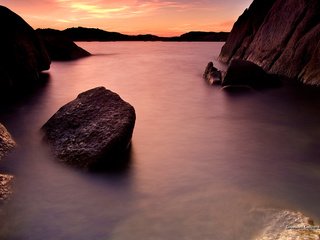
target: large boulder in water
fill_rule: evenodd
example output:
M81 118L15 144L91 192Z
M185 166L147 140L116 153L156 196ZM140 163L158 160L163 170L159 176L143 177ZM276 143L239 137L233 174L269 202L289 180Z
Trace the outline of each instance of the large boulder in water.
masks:
M222 86L248 86L253 88L260 89L280 86L280 81L277 77L267 73L259 66L251 62L243 60L232 60L227 70L226 75L222 82Z
M9 90L17 90L32 86L38 81L40 80L39 72L49 69L50 65L50 60L46 50L42 42L34 30L19 16L4 6L0 6L0 27L1 31L0 44L0 94L5 94Z
M36 29L37 33L42 37L43 41L51 59L51 60L62 61L74 60L85 57L90 56L91 54L78 46L62 32L58 30L50 29Z
M60 108L48 121L42 128L45 133L45 137L50 144L55 155L63 161L69 164L84 168L90 168L100 164L104 161L111 162L115 160L117 156L125 152L130 144L135 122L135 110L130 104L122 100L119 95L108 90L103 87L98 87L82 93L74 100Z

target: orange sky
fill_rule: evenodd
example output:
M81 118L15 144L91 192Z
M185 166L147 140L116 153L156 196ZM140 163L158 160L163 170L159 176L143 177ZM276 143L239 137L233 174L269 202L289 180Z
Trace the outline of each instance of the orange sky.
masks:
M100 28L109 31L115 31L130 34L144 34L149 33L161 36L175 36L192 30L209 31L230 31L234 22L238 17L250 4L253 0L201 0L197 1L183 0L121 0L117 1L111 0L19 0L0 0L0 5L4 5L21 16L34 28L49 28L62 29L78 26Z

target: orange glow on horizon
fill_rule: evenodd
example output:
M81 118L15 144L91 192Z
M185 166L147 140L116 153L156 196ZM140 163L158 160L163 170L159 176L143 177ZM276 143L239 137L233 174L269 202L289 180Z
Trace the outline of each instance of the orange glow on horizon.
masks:
M161 36L176 36L191 31L230 31L234 22L238 17L253 0L226 0L222 1L214 0L201 0L196 2L188 0L167 0L163 1L157 0L121 0L117 1L95 0L47 0L42 2L37 0L17 0L13 1L5 0L0 0L0 4L9 8L21 16L34 28L52 28L62 30L66 28L78 26L103 29L107 31L114 31L129 34L153 34Z

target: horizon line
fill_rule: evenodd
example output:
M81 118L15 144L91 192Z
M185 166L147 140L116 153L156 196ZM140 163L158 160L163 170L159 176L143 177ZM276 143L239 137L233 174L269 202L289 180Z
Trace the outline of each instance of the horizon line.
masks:
M163 36L151 33L127 33L119 31L110 31L102 28L96 27L88 27L78 26L76 27L70 27L62 29L53 28L49 27L42 28L40 27L34 29L40 29L44 30L49 29L53 30L62 31L69 29L78 29L76 28L91 29L100 30L105 32L114 33L118 33L123 35L132 36L139 36L150 35L162 38L170 38L179 37L185 34L190 33L197 33L195 32L204 33L230 33L230 31L211 31L195 30L191 30L184 32L179 35L177 35Z

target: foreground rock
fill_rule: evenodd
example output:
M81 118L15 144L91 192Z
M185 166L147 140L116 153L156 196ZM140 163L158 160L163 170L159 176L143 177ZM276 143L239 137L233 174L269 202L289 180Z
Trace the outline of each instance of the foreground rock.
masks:
M4 126L0 123L0 160L11 150L15 147L16 143L15 142L12 138L10 134Z
M320 226L315 226L313 220L303 215L302 213L285 210L278 211L276 210L269 210L269 214L270 220L268 221L266 226L260 235L256 240L286 240L301 239L316 240L320 239Z
M280 81L277 77L267 73L260 67L252 62L241 60L233 60L227 70L226 75L222 82L222 87L229 86L247 86L251 87L255 89L261 89L268 88L277 87L281 85Z
M1 123L0 125L0 160L10 151L14 148L16 144L9 133L6 129ZM8 199L12 191L11 190L11 184L10 184L13 178L13 176L2 174L0 174L0 203L4 200Z
M0 44L0 94L5 94L9 90L18 90L28 88L37 83L40 79L39 72L49 69L50 65L50 60L43 44L33 29L19 16L5 7L0 6L0 27L1 31Z
M207 66L203 75L203 77L208 83L213 84L217 83L221 83L222 77L222 73L218 69L214 67L213 62L209 62Z
M9 199L9 198L12 193L12 189L11 184L13 180L14 177L10 175L2 174L0 174L0 203L5 200Z
M249 9L245 11L235 24L220 54L220 59L225 62L229 62L232 59L241 59L251 61L262 67L265 71L286 76L290 78L297 78L307 84L316 85L320 85L320 73L319 68L320 60L319 56L320 36L320 20L319 16L320 8L320 1L316 0L272 0L268 1L258 0L254 0Z
M90 56L91 54L78 46L71 40L62 32L57 30L49 29L38 29L36 30L39 35L40 35L43 40L43 41L51 59L52 60L63 61L74 60L85 57Z
M84 168L90 168L100 164L104 161L109 162L115 161L116 157L125 152L130 144L135 122L135 110L131 105L121 99L117 94L105 89L104 87L98 87L82 93L74 100L60 108L58 112L54 114L42 128L45 133L46 138L52 147L53 153L64 162L73 165Z

